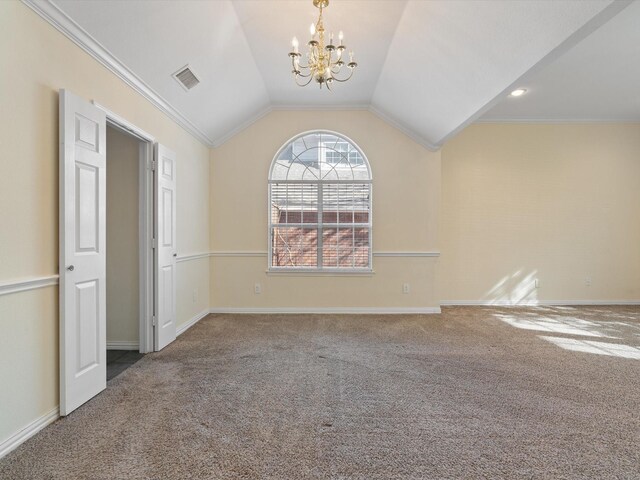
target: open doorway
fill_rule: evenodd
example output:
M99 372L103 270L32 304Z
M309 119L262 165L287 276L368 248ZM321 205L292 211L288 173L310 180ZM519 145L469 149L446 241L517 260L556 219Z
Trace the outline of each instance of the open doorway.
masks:
M140 256L145 254L141 251L140 234L140 168L139 163L144 161L140 154L143 142L135 136L116 128L108 122L106 132L106 314L107 381L111 380L142 358L145 353L140 353L141 288L140 275Z
M140 354L162 349L176 338L176 180L176 155L145 132L95 102L91 103L64 89L60 93L60 215L59 219L60 247L60 415L65 416L106 388L107 366L107 304L110 303L110 346L135 349L135 316L138 328L137 349ZM107 169L111 174L111 206L107 205ZM116 146L109 146L111 160L107 161L107 129ZM109 254L109 280L107 280L107 250ZM137 217L138 230L136 242L134 221ZM111 284L109 296L107 301L107 284ZM107 229L107 212L111 225Z

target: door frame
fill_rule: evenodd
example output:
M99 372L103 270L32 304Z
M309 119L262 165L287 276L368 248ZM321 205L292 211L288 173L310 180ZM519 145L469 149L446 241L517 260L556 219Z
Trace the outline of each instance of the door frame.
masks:
M155 137L93 100L92 104L106 114L107 125L139 140L139 247L139 353L145 353L154 352L154 331L156 270L154 263L154 231L155 224L154 201L154 146L156 142Z

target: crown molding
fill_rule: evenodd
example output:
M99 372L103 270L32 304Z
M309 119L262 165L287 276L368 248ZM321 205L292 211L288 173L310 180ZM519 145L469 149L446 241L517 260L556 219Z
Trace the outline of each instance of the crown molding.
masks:
M276 104L272 105L272 111L368 111L371 105L367 104L355 104L351 105L347 104L341 105L313 105L309 104L297 105Z
M235 136L255 123L273 111L273 107L270 105L262 109L252 116L247 120L243 122L239 125L230 130L225 134L211 143L210 146L214 148L217 148L228 141Z
M640 124L640 119L635 120L625 119L604 119L554 118L488 118L486 119L480 118L473 123L478 124L535 124L537 125L548 124L552 125L557 124L561 125L568 124Z
M414 141L424 147L429 151L436 152L441 148L441 145L435 144L432 143L412 129L401 123L376 107L370 104L368 110L385 122L402 132Z
M63 34L141 95L185 130L207 146L214 146L214 142L201 130L186 117L171 105L108 50L50 0L21 0L25 4L51 25Z

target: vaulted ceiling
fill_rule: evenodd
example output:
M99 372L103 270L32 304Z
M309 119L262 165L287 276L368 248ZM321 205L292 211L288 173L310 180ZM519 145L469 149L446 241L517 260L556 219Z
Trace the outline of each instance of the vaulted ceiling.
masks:
M211 145L216 146L271 109L334 108L367 108L396 126L427 147L437 148L455 133L484 114L487 119L523 118L530 114L520 107L535 99L523 97L519 108L503 100L510 89L526 81L548 90L566 70L580 72L581 58L609 53L619 39L607 22L618 22L635 36L635 46L625 46L635 56L635 86L639 80L637 27L640 16L638 0L626 15L627 0L524 0L514 1L492 0L332 0L324 14L327 30L345 32L345 45L354 50L359 66L350 82L336 85L332 93L313 85L302 88L294 85L288 53L292 36L296 35L303 45L318 11L309 0L125 1L26 0L57 11L57 15L74 28L78 27L93 45L118 62L136 82L167 104L193 133ZM188 64L202 82L187 93L171 74ZM558 116L557 101L546 99L546 106L530 109L543 117ZM586 113L568 108L569 115ZM619 67L620 60L611 60L609 65ZM630 115L639 120L639 107Z

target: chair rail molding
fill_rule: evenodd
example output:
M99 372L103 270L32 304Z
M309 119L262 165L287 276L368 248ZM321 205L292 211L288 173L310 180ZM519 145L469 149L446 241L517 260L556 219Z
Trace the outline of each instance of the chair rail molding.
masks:
M373 257L440 257L440 252L438 251L373 251ZM208 256L215 257L266 257L269 253L266 251L211 251Z
M58 285L59 281L59 275L50 275L48 276L36 277L4 283L0 283L0 296L10 294L27 291L38 289L50 286Z
M201 253L189 254L183 255L179 255L176 260L177 263L183 262L200 259L203 258L207 258L211 255L210 254L209 252L205 252Z

